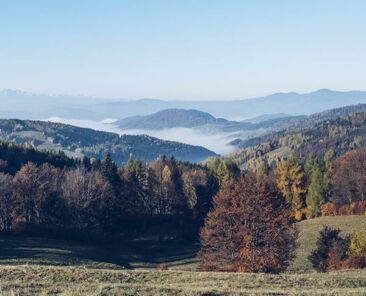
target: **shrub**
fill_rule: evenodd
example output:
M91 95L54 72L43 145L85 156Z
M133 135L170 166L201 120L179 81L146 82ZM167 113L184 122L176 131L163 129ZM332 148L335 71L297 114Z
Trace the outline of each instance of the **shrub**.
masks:
M344 269L359 269L366 268L366 253L364 252L363 254L359 256L355 255L350 255L347 259L342 262L341 268Z
M326 226L320 231L318 239L316 243L317 248L310 253L309 259L315 269L320 272L326 272L330 268L334 269L340 267L340 261L346 259L349 243L349 239L343 239L340 235L340 229L333 229L327 226Z
M366 234L358 231L352 233L350 238L349 253L353 255L360 256L365 252L366 244Z
M350 215L350 206L346 204L346 205L341 206L338 210L338 215L344 216L345 215Z
M158 267L159 270L162 271L167 271L168 270L168 266L165 264L160 264Z
M336 206L332 203L328 202L322 206L321 211L322 216L336 216L337 214L337 210Z
M346 248L347 250L347 245L345 245L343 241L339 240L335 241L334 242L330 248L329 251L327 262L327 271L335 271L341 269L342 267L343 260L347 257Z
M296 211L295 212L294 217L296 221L301 221L305 219L305 213L303 211L299 210L298 210Z

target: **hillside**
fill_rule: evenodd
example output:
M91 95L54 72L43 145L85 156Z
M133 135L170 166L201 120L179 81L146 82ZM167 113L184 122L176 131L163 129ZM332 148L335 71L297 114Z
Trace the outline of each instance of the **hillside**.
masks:
M186 128L199 128L209 130L209 129L214 130L230 131L254 129L255 125L248 123L231 121L221 118L216 118L208 113L193 109L189 110L181 109L167 109L145 116L136 116L130 117L117 121L117 125L122 129L142 129L149 130L181 127Z
M305 120L296 122L288 128L278 132L270 133L264 136L250 139L237 144L244 148L230 156L243 168L256 168L262 160L266 160L270 164L277 161L279 159L288 157L292 152L296 152L300 157L308 155L312 153L316 155L322 155L329 149L333 149L336 157L350 150L365 146L366 144L366 111L357 113L350 112L350 114L337 117L342 111L327 111L324 115L316 114ZM358 106L353 108L361 110ZM342 110L346 113L350 111Z
M276 113L274 114L265 114L249 118L241 121L245 122L257 123L269 120L283 118L291 116L291 115L284 113Z
M0 139L20 144L30 144L40 149L62 151L72 157L80 157L84 156L99 158L104 158L107 153L111 153L114 160L119 164L126 162L131 155L140 160L146 162L153 160L163 154L174 157L179 160L195 162L200 162L211 156L216 154L202 147L189 145L176 142L164 141L153 137L142 135L143 136L122 135L83 128L63 124L39 121L6 120L2 119L0 122Z
M86 266L92 268L156 269L162 263L166 264L170 269L190 271L197 271L198 261L196 254L199 248L199 244L182 240L165 239L159 242L154 236L117 243L104 244L40 237L34 237L0 234L0 265L25 264L37 265L76 266ZM326 225L340 229L344 236L355 231L366 231L366 216L349 216L321 217L302 221L297 223L299 231L299 238L295 258L289 267L286 273L297 272L313 272L308 256L315 245L319 231Z
M299 231L299 243L296 251L296 255L295 259L291 264L288 269L288 271L293 272L308 272L313 271L311 264L308 259L308 257L313 249L315 249L316 245L316 241L318 236L319 231L326 225L330 227L340 229L343 236L351 233L355 231L359 231L366 232L366 215L359 216L355 215L353 216L347 216L321 217L313 219L305 220L297 223Z
M83 295L92 293L96 295L113 294L134 295L138 292L142 295L201 295L205 293L224 295L260 295L272 293L280 293L288 295L311 295L323 293L327 287L327 295L339 295L344 292L359 295L366 292L366 271L362 270L314 274L307 258L315 244L319 230L325 225L340 229L344 235L356 230L366 230L366 216L339 216L335 217L324 217L298 222L300 234L296 257L286 273L279 275L250 274L209 272L196 272L197 261L194 256L198 246L182 242L139 240L119 245L110 245L84 243L44 238L0 235L0 286L3 292L23 292L19 295L47 293L56 294L63 292L67 295ZM159 263L166 263L170 270L163 272L157 270Z
M124 129L159 129L177 127L184 127L191 128L207 124L216 123L218 120L210 114L196 110L174 109L167 109L149 115L143 116L138 116L130 117L117 121L117 125Z

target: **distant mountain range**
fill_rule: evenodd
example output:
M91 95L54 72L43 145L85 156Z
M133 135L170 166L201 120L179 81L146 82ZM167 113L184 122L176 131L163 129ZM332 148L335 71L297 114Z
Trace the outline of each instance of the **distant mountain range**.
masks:
M8 120L2 119L0 122L0 140L22 144L28 144L36 147L39 149L61 151L72 157L81 157L85 156L98 158L100 159L105 157L107 153L111 154L114 160L120 164L124 163L132 156L144 162L148 162L157 158L161 155L173 156L178 160L194 162L200 162L217 154L203 147L189 145L176 142L162 140L152 137L144 135L122 135L83 128L57 123L40 121L20 120Z
M209 113L213 116L219 118L240 118L244 119L267 114L285 113L289 115L307 115L329 109L355 104L366 103L366 91L335 91L323 89L314 92L301 94L293 92L275 94L259 98L240 100L206 101L183 101L151 99L144 99L132 101L122 100L109 100L98 98L79 96L56 96L40 95L8 90L0 92L0 117L7 118L34 119L42 119L52 117L58 117L79 119L100 120L107 118L114 118L119 119L134 116L144 116L167 109L194 109Z

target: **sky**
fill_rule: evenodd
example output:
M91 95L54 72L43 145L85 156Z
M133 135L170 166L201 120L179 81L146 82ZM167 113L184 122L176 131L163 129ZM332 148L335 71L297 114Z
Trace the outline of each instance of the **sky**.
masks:
M37 93L87 95L99 97L132 99L149 98L192 100L198 99L209 100L241 99L287 91L308 92L323 88L339 90L366 90L365 72L366 68L366 0L302 0L255 0L251 1L239 0L82 0L0 0L0 89L16 89Z

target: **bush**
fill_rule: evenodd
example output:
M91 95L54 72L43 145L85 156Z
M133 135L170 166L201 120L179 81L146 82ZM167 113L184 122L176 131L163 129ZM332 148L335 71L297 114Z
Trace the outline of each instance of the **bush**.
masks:
M298 211L295 211L294 217L296 221L301 221L305 219L306 217L306 213L300 210L296 210Z
M365 252L366 244L366 234L358 231L359 232L353 232L351 235L349 248L349 252L351 255L360 256Z
M322 216L336 216L337 214L337 210L336 206L332 203L328 202L322 206L321 211Z
M333 271L336 268L340 269L340 262L347 258L347 254L349 243L349 239L343 239L340 235L340 229L333 229L327 226L326 226L320 231L318 239L316 243L317 248L310 253L309 259L315 269L320 272L326 272L330 267Z
M346 251L346 247L342 241L335 241L331 247L330 246L327 262L327 271L335 271L341 269L343 260L347 257Z
M167 271L168 270L168 266L165 264L160 264L158 267L159 271Z
M344 269L359 269L366 268L366 252L364 252L363 255L358 256L356 255L350 255L347 259L342 262L341 268Z

